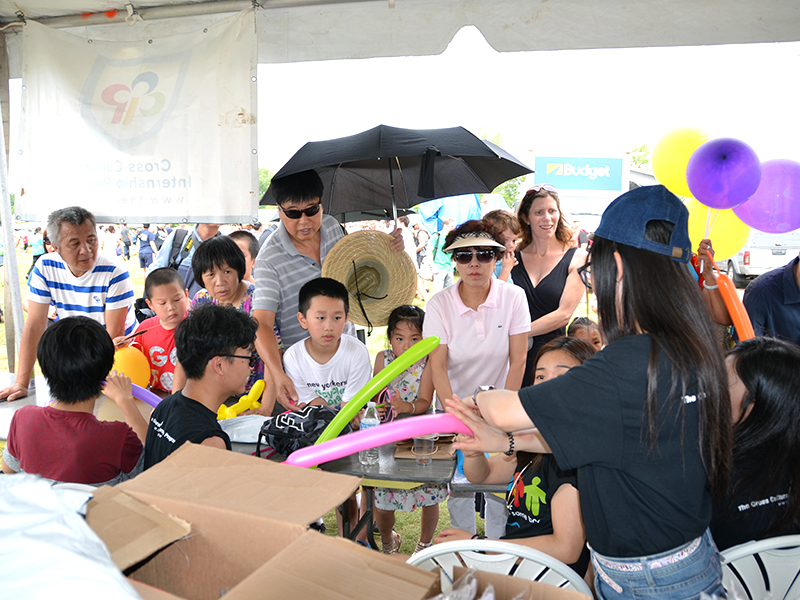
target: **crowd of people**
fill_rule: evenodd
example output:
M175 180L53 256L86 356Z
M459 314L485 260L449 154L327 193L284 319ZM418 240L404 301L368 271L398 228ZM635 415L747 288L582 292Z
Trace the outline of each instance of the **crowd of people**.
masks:
M23 406L14 416L3 458L4 472L32 472L54 480L97 485L118 482L158 463L186 441L230 450L232 443L215 418L220 407L263 378L266 384L260 415L269 416L285 411L340 410L366 382L424 337L439 336L440 346L398 375L386 388L381 411L403 419L428 412L436 402L468 425L473 435L456 437L459 474L475 484L508 485L507 497L484 496L485 536L523 544L550 554L592 581L598 598L634 597L644 590L667 599L724 594L718 550L751 540L800 531L800 353L790 319L773 318L753 338L724 349L714 329L730 323L716 285L711 240L703 240L697 250L703 269L692 269L687 208L663 186L637 188L611 202L592 238L567 223L557 190L546 183L528 189L515 211L496 211L460 224L445 220L440 231L430 232L405 220L397 230L377 221L366 225L390 234L392 252L408 252L416 268L419 304L396 306L388 318L387 347L371 361L366 346L353 335L348 290L341 282L321 276L326 255L353 225L343 226L321 209L322 183L313 171L272 181L280 216L278 226L260 239L245 229L222 235L218 224L166 231L159 247L157 225L139 230L139 260L146 273L144 295L154 316L137 324L132 284L123 259L130 254L120 231L99 231L92 214L76 206L53 212L46 224L55 253L41 253L30 273L28 310L15 383L0 394L10 400L24 396L37 358L55 401L47 407ZM376 489L375 511L383 553L397 553L401 540L394 528L396 511L420 511L421 527L416 552L436 542L478 537L475 495L449 492L445 486L425 485L412 490ZM151 387L167 396L147 420L136 410L129 378L112 370L115 345L137 344L151 363ZM91 414L101 390L120 406L128 425L99 423ZM800 295L797 259L777 276L785 289ZM597 321L573 315L588 289L597 302ZM439 505L447 499L451 527L437 533ZM123 258L118 262L97 251L104 242ZM47 315L52 304L59 319L48 328ZM771 295L758 306L769 313Z

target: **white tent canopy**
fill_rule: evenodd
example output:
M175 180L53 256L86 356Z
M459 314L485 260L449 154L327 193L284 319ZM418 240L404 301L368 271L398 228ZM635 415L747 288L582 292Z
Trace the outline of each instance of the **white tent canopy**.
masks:
M260 0L257 13L258 61L265 63L433 54L442 53L458 30L474 24L497 51L507 51L695 45L795 41L800 40L800 5L794 0L610 0L342 0ZM143 39L192 30L253 4L247 0L221 0L202 2L187 0L141 0L129 3L123 0L0 0L0 20L7 24L19 20L19 15L56 27L80 28L80 33L98 39ZM20 35L7 35L11 78L20 76ZM137 13L132 17L125 5ZM134 26L125 26L126 17ZM19 30L11 26L6 33Z

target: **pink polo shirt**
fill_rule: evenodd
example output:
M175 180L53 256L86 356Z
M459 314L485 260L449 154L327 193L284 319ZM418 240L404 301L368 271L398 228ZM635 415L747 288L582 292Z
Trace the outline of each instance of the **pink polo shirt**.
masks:
M487 384L503 389L509 369L509 336L526 333L530 330L531 319L525 294L521 287L492 278L489 294L485 302L475 311L464 304L458 292L460 281L434 295L427 304L422 336L439 336L442 344L447 345L448 376L454 393L463 398L471 395L478 386Z

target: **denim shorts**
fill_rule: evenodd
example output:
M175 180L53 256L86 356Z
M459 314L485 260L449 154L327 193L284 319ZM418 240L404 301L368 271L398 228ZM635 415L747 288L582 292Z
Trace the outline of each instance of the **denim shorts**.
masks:
M722 570L719 553L708 529L704 535L686 544L666 552L645 557L629 558L605 557L592 550L592 563L594 568L596 593L601 600L624 600L638 598L657 598L665 600L679 600L699 598L702 593L719 598L727 598L722 583Z

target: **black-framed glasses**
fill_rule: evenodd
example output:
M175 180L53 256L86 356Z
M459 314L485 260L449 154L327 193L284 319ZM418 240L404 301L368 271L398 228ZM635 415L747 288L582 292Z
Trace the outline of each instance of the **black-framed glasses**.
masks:
M285 209L281 206L279 206L280 210L290 219L295 220L300 219L304 213L307 217L312 217L318 213L322 207L320 203L318 203L308 207L304 209Z
M251 369L255 368L257 364L258 357L253 355L245 355L225 354L221 354L217 356L223 357L227 357L245 359L249 361L249 365Z
M479 263L488 263L497 257L493 250L479 250L475 251L467 250L457 250L453 252L453 257L456 262L461 265L467 265L473 260L473 254Z
M586 287L591 290L592 288L592 280L591 263L590 261L585 264L577 269L577 272L581 280Z

